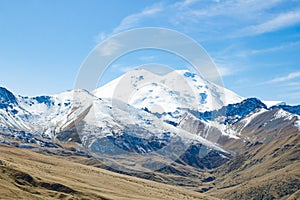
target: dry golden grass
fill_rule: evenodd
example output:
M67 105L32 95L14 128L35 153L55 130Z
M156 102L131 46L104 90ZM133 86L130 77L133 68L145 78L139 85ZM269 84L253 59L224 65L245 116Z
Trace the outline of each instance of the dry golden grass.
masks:
M269 143L252 147L244 154L225 164L218 169L215 174L218 177L214 183L216 187L209 191L208 194L216 197L228 199L299 199L300 183L300 134L297 134L280 138L279 138Z
M0 146L0 167L0 199L145 199L149 200L154 199L206 199L214 199L214 198L179 187L162 184L142 179L115 173L102 169L74 162L61 156L49 155L33 152L32 150L20 149L4 146Z

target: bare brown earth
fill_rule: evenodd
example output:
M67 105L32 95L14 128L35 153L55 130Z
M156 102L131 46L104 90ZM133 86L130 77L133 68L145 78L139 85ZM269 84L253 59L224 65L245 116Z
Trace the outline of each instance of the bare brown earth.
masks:
M179 187L159 183L129 176L119 174L91 166L89 166L75 162L77 158L72 156L71 160L61 156L38 153L31 150L16 148L5 146L0 146L0 199L148 199L146 200L157 199L216 199L212 197ZM80 156L78 159L82 159Z

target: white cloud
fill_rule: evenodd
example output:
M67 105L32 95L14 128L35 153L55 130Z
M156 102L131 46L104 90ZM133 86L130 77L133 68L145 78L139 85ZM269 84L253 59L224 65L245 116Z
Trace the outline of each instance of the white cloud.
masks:
M217 67L217 68L219 72L221 77L227 76L231 75L235 73L235 71L227 67L221 66L219 67Z
M113 69L117 69L122 67L123 65L118 63L116 64L112 64L110 67Z
M110 56L112 55L121 48L122 48L122 46L118 41L114 39L111 39L109 40L105 43L98 47L98 49L97 49L102 56Z
M176 7L180 9L187 7L194 3L198 2L200 0L183 0L185 1L178 2L174 4L174 7Z
M139 21L145 17L153 16L154 15L162 11L163 9L162 4L156 4L152 6L144 9L142 12L133 14L128 16L123 19L119 25L113 31L113 33L117 33L121 31L123 31L127 29L132 28L137 25L138 25Z
M296 10L294 11L289 12L285 13L282 13L275 17L269 20L262 23L256 25L252 25L245 28L239 31L238 30L237 36L244 36L257 35L275 31L284 28L300 23L300 10Z
M209 71L206 73L207 77L209 77L211 81L212 80L218 81L221 77L221 79L227 76L230 76L235 74L242 70L238 68L234 68L230 65L228 65L223 63L221 64L216 64L216 70L218 71L213 70ZM191 70L190 68L189 70Z
M264 54L267 53L279 51L288 49L292 47L294 47L300 45L300 42L298 41L296 42L285 43L277 46L276 46L268 48L262 49L246 50L241 51L236 54L237 56L246 57L250 55Z
M286 85L288 86L295 86L299 88L300 86L300 82L291 82Z
M94 39L95 39L96 43L100 43L104 41L104 40L108 38L112 35L128 29L133 28L139 25L140 21L146 17L150 17L162 11L163 11L163 7L161 3L157 3L147 8L138 13L132 14L128 16L121 20L120 24L116 27L114 28L112 32L108 34L104 32L99 33Z
M187 33L191 31L197 31L197 34L202 36L202 39L206 40L210 38L216 39L240 37L262 34L268 32L278 30L282 28L288 27L300 22L300 10L296 10L292 12L282 13L274 17L274 13L270 12L270 9L274 8L278 8L288 1L286 0L270 0L266 1L256 0L243 0L221 1L217 0L213 1L209 0L184 0L176 3L156 3L146 8L140 12L132 14L124 18L117 27L114 28L111 34L100 33L97 37L97 41L102 41L112 34L116 33L143 25L144 22L147 22L146 26L166 26L167 23L170 28L174 28L183 31ZM153 23L147 19L152 19L153 16ZM222 34L220 38L220 33Z
M264 49L254 50L251 51L251 54L260 54L272 52L277 51L283 50L291 47L296 46L300 44L300 42L291 42L293 43L288 43L273 47Z
M96 43L100 43L104 41L107 37L107 35L103 32L102 32L98 34L95 38Z
M207 17L222 16L233 17L238 20L240 20L244 18L248 19L259 18L264 10L271 8L283 1L284 0L267 0L269 1L253 0L249 1L243 0L237 0L233 1L216 1L208 6L209 7L202 6L202 8L201 9L197 9L189 10L187 11L194 17Z
M220 76L222 77L234 75L244 70L244 67L242 67L243 65L239 62L233 59L233 57L229 56L226 55L228 54L227 51L232 48L228 47L228 49L223 49L225 50L218 53L213 56L212 57L216 66Z
M287 75L288 76L284 76L276 78L275 78L267 82L268 83L277 83L291 80L297 78L299 78L300 76L300 71L296 71L298 72L293 72Z
M179 7L174 6L170 6L165 10L175 14L168 18L176 29L179 28L188 32L197 31L197 34L202 36L202 40L215 40L248 36L245 27L248 27L254 24L262 24L268 20L272 14L270 11L273 8L278 8L288 0L270 0L266 1L256 0L242 0L220 1L203 0L201 1L193 2L192 6Z

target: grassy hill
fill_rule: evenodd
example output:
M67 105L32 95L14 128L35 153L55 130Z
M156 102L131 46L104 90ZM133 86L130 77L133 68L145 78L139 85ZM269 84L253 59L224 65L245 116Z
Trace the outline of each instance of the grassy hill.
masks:
M172 186L129 176L119 174L102 169L78 163L76 159L80 162L80 157L76 157L68 158L56 155L47 155L35 152L31 150L16 148L5 146L0 146L0 199L145 199L149 200L154 199L183 199L216 199L214 198L176 186Z
M207 193L220 198L231 199L300 199L300 134L293 134L295 135L284 136L265 144L258 144L250 146L245 153L242 154L225 164L213 172L211 173L217 178L210 184L214 187Z

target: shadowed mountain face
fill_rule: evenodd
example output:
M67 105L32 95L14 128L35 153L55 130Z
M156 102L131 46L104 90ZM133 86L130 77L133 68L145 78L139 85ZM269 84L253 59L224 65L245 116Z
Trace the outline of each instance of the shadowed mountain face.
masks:
M119 173L123 173L175 185L186 186L200 192L206 192L219 197L229 192L226 198L231 199L251 197L256 198L282 198L293 194L297 196L299 172L295 169L298 160L300 124L300 107L281 104L267 107L263 102L255 98L244 99L232 92L211 83L192 73L185 71L181 71L158 78L152 74L143 70L126 74L130 77L129 86L139 93L129 102L123 102L121 98L113 99L112 89L117 87L124 77L119 78L91 93L83 90L75 90L51 96L27 97L17 96L4 88L0 88L0 143L11 146L45 152L49 154L66 156L70 155L83 157L88 160L95 158L99 161L85 161L85 164L99 166ZM172 84L176 79L180 74L184 84L188 84L196 97L191 96L182 88L162 88L161 83L167 83ZM270 189L266 192L266 188L281 187L280 185L272 185L272 180L281 181L286 193L278 193L276 189ZM150 82L142 92L139 88L146 82ZM261 186L255 185L255 181L264 181ZM156 99L162 110L156 109ZM255 191L264 196L257 196ZM157 79L159 84L153 83ZM66 149L69 144L72 148ZM289 172L284 176L284 171ZM292 181L291 185L285 184ZM245 186L245 190L239 190ZM259 176L253 175L257 172Z
M15 97L11 92L6 89L2 87L0 87L0 101L1 105L5 106L3 105L16 104L17 102L17 101Z

